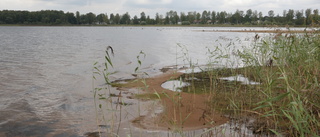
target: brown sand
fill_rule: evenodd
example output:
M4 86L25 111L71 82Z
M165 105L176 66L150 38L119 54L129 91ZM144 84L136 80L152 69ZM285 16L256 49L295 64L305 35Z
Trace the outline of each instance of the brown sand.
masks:
M205 94L194 94L182 92L175 92L162 88L161 84L171 79L177 78L184 73L178 73L171 71L169 71L161 75L151 78L145 79L145 83L148 85L147 91L145 88L144 91L151 93L157 92L159 94L163 93L168 95L161 96L161 101L164 111L153 118L149 113L149 115L141 116L132 121L135 126L146 129L169 130L192 130L205 128L217 126L226 123L229 119L214 111L208 105L209 95ZM138 81L128 84L124 87L133 88L144 88L145 86L142 81Z

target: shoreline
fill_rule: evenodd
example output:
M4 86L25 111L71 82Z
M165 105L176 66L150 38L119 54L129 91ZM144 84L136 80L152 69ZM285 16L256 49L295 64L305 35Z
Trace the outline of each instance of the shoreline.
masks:
M50 27L183 27L214 27L225 27L244 28L254 28L252 27L259 28L266 28L264 27L273 28L285 28L289 26L288 25L238 25L220 24L200 24L182 25L165 25L161 24L149 25L135 25L117 24L85 24L81 25L73 24L0 24L0 26L30 26L37 27L37 26L41 27L45 26ZM319 28L319 26L315 26L297 25L293 25L288 27L290 28Z
M274 30L195 30L193 31L200 32L240 32L255 33L320 33L320 31L318 30L283 30L278 29Z
M140 78L138 81L125 84L124 85L125 88L138 88L142 89L144 93L149 93L166 94L160 98L160 104L164 108L162 112L157 114L150 114L155 112L150 112L149 114L138 117L132 120L133 125L140 128L150 130L194 130L206 128L210 128L218 126L226 123L230 120L221 114L213 110L208 106L207 102L210 96L206 94L197 94L181 92L174 92L170 90L162 88L161 84L169 80L174 79L180 77L183 73L171 70L154 77L146 78L144 83ZM147 89L143 87L146 85L148 85Z

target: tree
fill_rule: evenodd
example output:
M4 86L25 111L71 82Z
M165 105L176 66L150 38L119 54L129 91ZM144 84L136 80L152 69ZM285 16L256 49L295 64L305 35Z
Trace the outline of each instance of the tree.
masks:
M109 21L107 13L106 13L103 19L104 22L108 24L110 24L110 21Z
M139 20L137 16L135 15L133 19L133 24L135 25L139 24Z
M153 24L152 19L151 21L149 14L146 19L146 23L149 24Z
M235 14L232 15L232 20L231 18L232 23L233 23L237 24L242 23L243 13L243 11L236 10Z
M262 21L263 20L263 16L262 12L259 12L259 20Z
M196 20L200 20L201 16L200 12L199 14L198 12L196 15Z
M262 12L254 11L248 9L245 13L241 10L237 10L233 14L232 12L228 13L224 11L220 12L210 11L204 10L202 14L195 11L186 13L182 12L181 11L179 16L176 11L171 10L166 14L165 18L157 13L156 14L155 18L150 18L150 16L146 16L144 12L141 12L140 17L135 16L132 20L128 12L122 15L116 14L116 17L114 14L110 14L110 21L107 14L98 14L97 16L91 12L81 15L79 11L74 14L70 12L65 13L62 11L54 10L28 11L22 11L6 10L0 11L0 24L48 24L52 25L61 24L105 24L103 23L110 24L142 24L141 21L144 24L176 24L179 22L184 22L185 24L194 23L218 23L223 24L225 23L242 24L242 23L259 24L261 21L267 23L276 23L284 25L287 24L306 25L315 24L319 24L320 17L318 9L310 10L312 9L306 9L305 12L302 10L295 10L291 9L283 11L282 16L279 15L275 16L274 10L269 10L268 16L263 17Z
M306 25L310 25L312 21L311 16L311 9L310 8L305 11L306 20L305 18L305 23Z
M176 11L175 11L173 15L174 24L177 24L179 21L179 17Z
M290 24L294 22L293 20L294 18L294 10L293 9L289 9L289 10L286 15L286 17L288 24Z
M245 19L244 17L244 22L246 22L251 23L252 19L252 17L253 11L250 9L249 8L246 12Z
M156 24L156 23L155 19L151 18L150 17L148 14L147 19L147 24L152 24L152 25Z
M312 23L314 24L317 24L319 21L319 11L320 10L316 9L314 10L313 11L313 16L312 21L313 19Z
M117 13L114 18L114 23L116 24L120 24L120 15Z
M126 25L130 24L130 16L128 12L126 12L126 13L122 15L120 20L120 24L128 24Z
M187 21L188 20L187 17L184 12L182 12L180 13L180 17L181 23L183 21Z
M256 22L258 19L258 13L256 9L253 13L252 17L252 21Z
M176 11L170 10L172 11L167 12L167 16L169 19L169 24L177 24L179 20L179 17Z
M211 11L208 11L206 16L207 18L205 19L210 20L211 20Z
M156 24L161 24L161 22L160 17L158 13L156 13L156 15L155 20Z
M217 12L213 11L212 10L211 15L212 24L215 24L216 20L216 13Z
M86 15L80 15L80 20L81 24L88 24L88 20Z
M80 20L81 22L80 16L80 12L78 10L76 13L76 20L77 24L81 24L81 23Z
M268 16L272 18L275 16L273 15L275 15L273 10L269 10L271 11L268 11Z
M95 21L96 17L96 15L91 12L90 12L86 14L87 22L88 24L92 24L95 23L96 19Z
M104 14L101 14L97 15L96 20L98 21L98 25L99 24L105 23L104 20L105 15Z
M110 14L110 18L109 21L110 19L110 24L115 24L115 17L113 13Z
M77 19L75 17L73 13L71 13L67 12L65 15L67 19L65 23L76 24L77 23Z
M285 10L283 10L283 17L286 17L287 15L287 11Z
M193 23L196 18L196 12L188 12L188 13L187 17L189 22L192 23Z
M207 22L207 11L205 9L202 13L201 19L201 23L204 24Z
M146 21L146 16L144 12L141 12L140 17L140 21Z
M295 13L296 19L295 24L298 25L303 25L304 24L303 11L304 10L299 11L298 9Z
M226 11L221 12L219 13L218 11L217 16L218 22L221 24L225 24L226 22L226 18L227 14Z
M274 22L274 12L275 11L271 10L269 11L268 12L268 17L269 15L268 21L273 22Z
M165 18L164 24L170 24L170 19L168 13Z

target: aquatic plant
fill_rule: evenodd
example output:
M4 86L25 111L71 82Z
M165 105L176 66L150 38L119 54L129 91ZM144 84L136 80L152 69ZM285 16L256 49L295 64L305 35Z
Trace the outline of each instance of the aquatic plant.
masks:
M110 91L111 85L110 87L111 82L109 78L109 76L116 72L110 72L109 68L114 66L113 65L110 54L114 57L114 52L112 47L108 46L105 51L105 60L104 65L102 69L99 69L99 63L95 62L93 66L93 77L92 84L94 101L96 117L96 122L98 126L98 132L100 137L102 132L103 134L103 131L101 131L101 125L107 126L110 128L105 128L107 134L112 135L117 135L117 133L114 133L115 123L115 119L111 113L112 119L106 119L104 114L109 110L112 114L115 110L112 104L114 103L110 103L108 102L112 102L111 96L109 96L113 94ZM97 76L101 76L102 74L104 81L106 84L106 86L96 86L95 84L95 80L97 80ZM99 111L100 112L102 113L100 115ZM119 133L119 129L118 127L118 131ZM120 113L121 115L121 110Z
M320 35L316 33L309 33L305 34L276 34L263 37L256 35L249 44L240 49L236 52L232 48L232 52L224 52L231 49L225 50L221 48L229 48L235 42L231 42L226 46L218 46L214 49L207 48L208 61L207 68L201 71L182 75L176 79L182 82L187 82L191 85L180 89L184 92L182 93L176 92L168 94L168 92L156 91L151 91L145 77L131 81L134 82L142 83L143 90L148 92L135 96L141 98L163 99L173 102L172 113L174 115L172 119L166 119L169 124L173 127L178 127L184 124L193 113L184 114L180 110L185 104L182 94L191 94L195 96L202 94L206 95L203 116L207 112L219 111L227 117L231 119L229 123L239 127L243 124L255 134L265 136L281 135L288 136L316 136L320 135L320 103L319 99L320 95L320 70ZM194 69L198 64L194 63L188 54L188 49L182 45L177 44L176 63L181 58L184 66ZM231 57L235 56L243 62L244 66L240 68L233 68L217 67L215 66ZM113 73L108 72L108 67L113 65L107 49L106 56L105 68L102 73L97 67L94 67L94 74L103 75L107 85L111 84L107 76ZM141 50L137 57L137 61L138 65L134 71L137 75L149 75L139 70L142 63L141 58L146 56ZM104 88L94 88L94 97L103 100L108 99L107 94L98 94ZM240 75L257 84L246 83L235 80L225 80L229 77L235 77L239 79ZM177 128L171 131L185 137L183 129ZM228 67L239 62L225 62ZM178 49L180 47L182 55L178 55ZM117 133L112 133L115 129L110 129L112 135L117 135ZM214 123L214 121L207 121L207 123ZM244 132L240 130L234 132ZM176 65L178 71L178 62ZM140 113L140 104L138 109ZM204 131L206 133L212 130ZM109 111L113 111L112 107Z
M255 70L251 71L262 84L256 96L262 100L256 103L257 106L253 110L263 114L263 118L269 123L265 128L270 131L276 134L280 134L292 136L315 136L320 134L320 126L319 119L320 105L318 99L315 99L315 96L319 97L319 81L320 77L319 72L320 62L319 58L320 52L320 39L319 34L313 33L308 33L306 34L284 34L261 38L261 39L253 44L251 49L247 49L242 52L239 52L239 56L243 59L247 66L254 66ZM271 59L273 62L274 66L263 63ZM257 66L266 66L264 67L255 67Z
M215 68L211 67L210 62L216 62L220 60L219 56L224 56L218 48L212 50L208 49L208 55L210 55L209 70L191 75L187 74L181 77L185 77L184 81L192 83L190 87L182 88L186 92L208 94L211 99L211 108L222 112L232 119L236 119L237 123L247 123L246 126L250 128L256 134L272 135L273 134L289 136L315 136L320 134L320 125L319 121L320 117L319 85L320 73L319 75L320 62L319 58L320 52L320 39L319 34L287 34L281 35L277 34L253 39L250 46L245 46L243 50L239 50L236 55L244 62L245 66L241 68ZM224 77L237 76L241 75L261 84L245 85L235 81L226 81L219 78ZM272 59L272 65L268 61ZM250 123L247 119L253 119Z

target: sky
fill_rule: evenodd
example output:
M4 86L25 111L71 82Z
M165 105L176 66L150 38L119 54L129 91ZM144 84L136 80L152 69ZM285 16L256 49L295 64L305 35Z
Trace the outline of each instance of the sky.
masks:
M320 0L0 0L0 10L26 10L30 11L49 10L61 10L65 12L70 12L74 13L79 10L80 14L85 14L91 12L96 14L105 13L109 15L112 13L119 13L120 15L125 14L127 11L132 18L136 14L139 18L141 11L153 18L157 12L158 13L165 16L166 12L171 10L179 12L178 13L182 12L186 13L190 11L194 11L202 13L204 10L211 11L217 11L215 12L225 11L229 13L234 13L237 9L245 12L249 9L256 10L263 13L263 15L267 15L268 11L273 10L276 16L278 13L281 17L284 10L292 9L295 10L304 10L309 8L314 9L319 9L320 5Z

